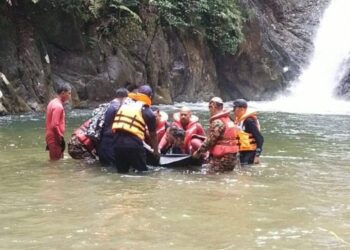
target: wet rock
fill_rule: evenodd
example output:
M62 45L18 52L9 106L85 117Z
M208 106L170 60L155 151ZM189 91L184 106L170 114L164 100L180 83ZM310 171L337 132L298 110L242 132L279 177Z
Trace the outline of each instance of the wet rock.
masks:
M10 113L28 110L43 110L46 104L54 95L54 87L61 83L69 83L72 87L72 107L84 107L111 100L114 96L114 90L119 87L127 87L131 89L142 83L148 83L155 89L156 95L154 102L159 103L170 103L184 101L205 101L215 95L220 95L227 100L238 97L257 100L267 99L286 88L298 75L307 62L308 57L312 50L312 38L320 18L329 0L310 1L298 0L239 0L243 11L247 16L244 31L246 38L235 55L223 55L208 45L203 36L159 26L156 10L144 3L140 5L140 16L143 24L127 25L119 29L117 35L111 39L101 39L97 33L97 24L84 24L75 17L56 9L32 9L26 13L25 9L0 8L0 69L7 77L11 83L12 91L0 89L3 93L2 106ZM40 0L37 6L46 3ZM24 105L19 102L30 103Z
M329 1L328 0L314 1L309 1L297 0L293 1L285 0L241 0L240 3L242 7L248 11L248 18L244 30L246 37L245 42L241 44L239 51L234 55L223 55L216 56L216 63L218 71L219 85L222 95L227 99L242 97L252 100L258 100L269 99L290 85L291 82L295 80L300 73L302 68L307 64L309 56L313 49L312 44L312 39L321 16Z

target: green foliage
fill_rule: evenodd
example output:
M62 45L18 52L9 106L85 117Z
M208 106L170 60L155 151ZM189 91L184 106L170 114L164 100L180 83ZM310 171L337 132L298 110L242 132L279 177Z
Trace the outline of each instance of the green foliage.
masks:
M234 1L230 0L212 1L208 0L210 1L209 8L210 12L207 13L204 22L205 27L207 27L206 32L208 39L220 48L229 53L235 53L238 46L243 40L242 25L243 27L243 18L241 13L236 5Z
M162 25L167 25L182 29L191 29L206 36L209 41L223 52L234 54L236 52L238 45L243 41L242 25L244 20L243 16L238 7L235 0L156 0L152 0L149 2L157 7L161 20Z
M189 1L182 0L176 1L178 0L153 0L149 3L156 5L158 9L159 14L161 19L162 25L168 25L173 26L179 28L191 27L193 28L197 26L193 19L200 17L201 16L195 16L200 12L199 7Z
M135 24L135 23L139 25L142 21L137 13L138 9L138 1L134 0L97 0L94 5L90 5L90 9L93 14L96 20L99 20L99 25L97 30L101 36L109 38L115 35L125 26L131 26Z
M60 9L67 13L72 14L76 17L80 19L85 23L90 22L98 22L102 19L105 25L108 18L108 26L116 25L124 18L130 18L134 19L138 22L142 22L140 18L137 14L137 10L138 0L58 0L46 0L52 7ZM40 1L38 0L31 0L34 1Z
M139 15L139 5L143 5L150 10L156 10L159 17L160 24L163 26L170 26L179 29L202 34L212 45L225 53L235 54L238 46L243 40L242 26L244 21L244 17L237 4L237 0L31 0L30 2L36 5L47 6L54 8L58 8L67 13L73 14L80 23L87 26L86 24L96 24L99 35L103 37L112 38L123 30L123 36L128 36L130 32L137 31L141 26L142 21ZM7 0L8 3L12 2Z

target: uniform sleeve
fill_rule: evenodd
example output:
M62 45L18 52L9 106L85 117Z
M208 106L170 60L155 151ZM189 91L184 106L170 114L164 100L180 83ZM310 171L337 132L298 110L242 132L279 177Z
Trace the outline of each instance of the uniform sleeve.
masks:
M198 135L206 136L206 135L205 131L200 123L197 123L197 131L196 131Z
M205 152L214 146L218 140L223 134L225 130L225 126L223 122L220 120L214 120L210 125L208 134L206 138L199 149L200 153L204 153Z
M156 117L153 113L151 109L147 107L142 110L142 115L145 122L147 126L148 130L150 133L154 132L155 134L156 130Z
M105 125L107 129L112 126L112 124L114 120L116 113L119 109L120 107L120 103L114 102L112 102L106 111L105 115L105 119L104 124Z
M264 141L264 138L258 128L255 120L250 118L249 118L244 122L245 130L247 133L251 133L254 138L256 142L257 147L256 151L256 155L259 156L261 154Z

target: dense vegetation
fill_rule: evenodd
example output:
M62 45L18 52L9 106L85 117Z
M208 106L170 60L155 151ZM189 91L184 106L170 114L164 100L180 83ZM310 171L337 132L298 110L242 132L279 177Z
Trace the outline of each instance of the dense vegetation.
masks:
M168 25L176 27L180 29L192 29L194 32L203 33L211 44L224 52L233 53L236 51L237 47L242 40L243 39L242 28L243 19L240 11L234 0L199 0L195 1L181 0L154 0L153 2L158 8L162 25Z
M94 23L98 24L97 30L100 36L111 37L117 33L121 26L130 25L137 25L142 27L142 21L140 17L140 6L147 6L155 12L158 18L157 22L163 27L169 27L201 34L206 37L209 43L223 52L235 54L238 44L243 41L242 26L244 19L235 0L130 0L38 0L27 1L11 0L6 0L9 5L13 6L17 4L28 2L34 5L30 8L58 8L73 15L81 20L83 25Z

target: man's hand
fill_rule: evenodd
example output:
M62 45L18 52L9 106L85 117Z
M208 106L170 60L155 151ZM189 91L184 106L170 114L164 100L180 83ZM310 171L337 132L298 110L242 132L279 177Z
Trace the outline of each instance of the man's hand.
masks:
M160 152L157 150L153 150L153 154L158 160L160 157Z
M255 156L254 159L254 164L260 164L260 157L259 156Z
M199 150L195 151L192 155L193 158L198 159L200 158L201 154Z
M63 136L61 138L61 143L60 144L62 151L63 153L66 147L65 140Z

